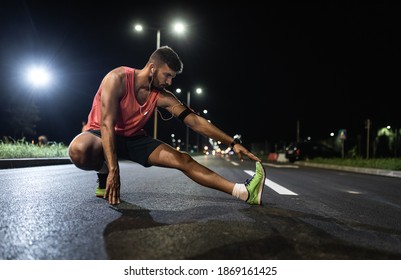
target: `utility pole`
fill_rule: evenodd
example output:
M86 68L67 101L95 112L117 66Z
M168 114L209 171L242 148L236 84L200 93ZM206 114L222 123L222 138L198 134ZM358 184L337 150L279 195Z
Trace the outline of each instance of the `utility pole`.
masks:
M370 142L369 144L370 135L370 131L371 123L370 119L367 119L365 123L365 127L367 130L367 146L366 155L366 159L369 159L369 150Z
M189 128L190 127L186 126L186 152L189 152ZM190 107L190 91L188 91L187 94L187 106Z
M300 122L301 121L297 120L297 124L296 139L297 143L301 142L300 141Z
M399 130L395 129L394 144L394 157L397 157L397 152L398 136L398 131Z

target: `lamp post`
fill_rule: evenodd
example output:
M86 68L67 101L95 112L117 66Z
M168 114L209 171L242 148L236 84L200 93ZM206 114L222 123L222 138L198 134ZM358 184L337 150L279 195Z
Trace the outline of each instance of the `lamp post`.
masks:
M36 135L36 123L40 120L39 115L39 109L35 102L34 98L20 98L18 102L18 106L14 106L14 102L11 103L13 110L9 110L9 118L14 119L13 124L15 130L15 134L20 134L21 137L25 137L27 134L32 135ZM52 76L48 69L44 66L32 66L26 70L26 79L31 89L34 89L33 92L38 93L43 93L49 86L52 82Z
M189 152L189 128L187 125L186 130L186 151ZM189 91L187 91L187 106L190 107L191 96L191 92ZM198 88L194 91L198 94L200 94L202 93L202 89L200 88ZM181 93L181 89L179 88L177 88L176 91L177 93Z
M203 146L203 141L199 141L200 136L198 132L197 137L197 152L199 155L200 148L199 150L199 146ZM202 109L202 112L205 116L208 112L208 110L204 109L203 111ZM211 121L209 120L208 120L209 122Z
M156 50L160 48L161 33L161 29L159 28L153 28L149 27L148 29L152 29L157 31L156 36ZM155 107L154 114L154 138L157 139L157 135L158 111L157 107ZM176 33L183 33L185 30L185 26L181 23L177 22L179 23L175 23L173 28ZM136 31L140 32L143 30L143 26L139 24L136 24L134 27Z
M157 131L158 115L158 110L157 106L155 106L154 113L154 139L157 139ZM156 49L160 48L160 29L157 29L157 36L156 45Z

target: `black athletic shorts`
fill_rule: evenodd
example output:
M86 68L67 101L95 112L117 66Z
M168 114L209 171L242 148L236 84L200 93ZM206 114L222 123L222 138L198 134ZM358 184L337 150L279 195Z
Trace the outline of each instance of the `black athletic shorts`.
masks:
M163 142L157 139L155 139L147 135L139 135L131 137L116 135L116 141L117 155L119 159L126 159L140 164L145 167L153 166L148 162L149 155L161 144L163 144ZM87 131L101 138L101 134L100 130L89 130Z

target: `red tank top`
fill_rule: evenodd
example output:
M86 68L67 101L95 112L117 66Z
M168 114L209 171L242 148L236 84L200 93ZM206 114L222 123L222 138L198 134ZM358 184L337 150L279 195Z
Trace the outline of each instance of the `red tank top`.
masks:
M116 134L126 136L133 136L147 133L142 129L151 116L154 111L159 94L159 92L153 89L144 105L140 106L135 97L134 90L134 78L135 70L136 69L124 66L126 79L126 85L125 92L119 104L119 112L115 128ZM101 84L94 98L91 110L89 114L86 130L100 130L101 122L101 102L102 86Z

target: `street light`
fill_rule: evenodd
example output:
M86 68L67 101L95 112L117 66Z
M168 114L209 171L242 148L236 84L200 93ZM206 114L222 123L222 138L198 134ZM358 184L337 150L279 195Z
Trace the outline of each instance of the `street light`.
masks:
M186 130L186 151L189 152L189 128L187 125ZM190 107L190 100L191 92L189 91L187 91L187 106ZM195 91L198 95L202 93L202 89L201 88L197 88ZM181 93L181 89L179 88L177 88L176 91L177 93Z
M200 135L201 134L197 133L197 152L199 155L199 146L203 146L203 140L201 141L199 141ZM205 117L208 112L209 111L205 109L203 110L202 111L203 115L205 115ZM199 114L201 114L200 111ZM207 121L210 122L210 120Z
M13 123L16 135L19 134L23 137L27 134L32 135L36 134L36 123L40 120L39 115L39 110L36 104L34 98L18 98L18 104L14 104L11 100L11 106L13 109L8 112L10 120L14 120ZM25 70L25 75L26 79L29 86L33 93L41 93L51 84L52 80L52 76L48 69L43 65L37 65L35 66L31 66Z
M161 29L159 28L147 27L147 29L155 30L157 31L156 36L156 49L160 49ZM184 33L185 29L185 25L179 22L178 22L173 25L173 30L177 33ZM157 107L155 107L154 114L154 138L157 139L157 127L158 111ZM144 27L140 24L136 24L134 27L135 31L139 32L143 31Z
M34 66L27 70L27 79L30 83L32 85L35 87L41 87L46 86L50 83L51 77L48 70L46 68L39 66Z

